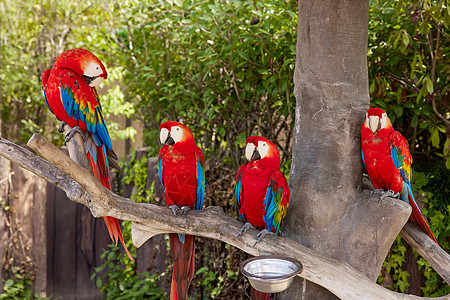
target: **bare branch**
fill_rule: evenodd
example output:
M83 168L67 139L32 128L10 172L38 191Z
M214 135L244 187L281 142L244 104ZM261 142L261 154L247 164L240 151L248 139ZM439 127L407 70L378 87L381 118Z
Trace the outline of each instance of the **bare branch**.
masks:
M409 220L400 233L401 237L424 258L441 277L450 285L450 255L448 254L424 233L416 224Z

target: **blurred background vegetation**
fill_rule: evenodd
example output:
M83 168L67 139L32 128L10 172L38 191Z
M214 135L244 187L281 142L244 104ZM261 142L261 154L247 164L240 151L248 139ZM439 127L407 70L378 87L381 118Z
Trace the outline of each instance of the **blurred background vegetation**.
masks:
M140 122L143 129L142 144L151 156L156 156L160 147L158 142L159 124L166 120L181 120L191 128L208 161L209 187L223 177L231 187L223 193L214 192L207 205L226 205L228 213L234 211L229 203L234 172L243 161L242 149L248 135L262 135L275 142L282 153L282 169L288 176L295 110L295 98L293 94L293 77L296 53L297 1L268 0L264 1L229 0L225 1L140 1L134 0L114 1L34 1L2 0L0 4L1 46L0 85L2 136L14 142L25 143L34 132L40 132L61 146L63 137L55 131L59 125L47 109L42 94L40 79L42 72L51 66L55 57L64 50L82 46L95 53L106 64L109 76L100 91L103 109L107 117L121 116L127 120L125 125L111 121L107 123L114 139L132 140L136 133L130 122ZM425 205L424 212L439 243L448 252L450 248L450 173L450 146L449 41L450 7L446 1L383 1L371 0L369 13L368 64L371 105L385 109L395 126L408 140L414 160L413 188ZM158 275L137 274L131 263L112 250L106 250L104 257L108 275L93 274L93 278L106 297L131 296L160 298L163 293L158 290ZM223 298L237 291L238 271L233 259L224 257L225 263L213 268L201 268L196 278L199 293L215 298ZM398 239L385 263L378 282L397 291L410 291L411 279L405 264L406 243ZM424 279L418 292L428 296L441 296L450 292L450 288L421 258L416 263ZM128 147L122 162L125 171L121 178L138 186L145 181L144 162L134 159L133 153L136 149ZM151 195L143 186L135 194L135 201L152 201ZM7 286L30 281L14 276ZM223 248L221 253L236 255L236 250ZM111 269L111 260L123 262ZM122 278L120 288L116 283L117 278Z

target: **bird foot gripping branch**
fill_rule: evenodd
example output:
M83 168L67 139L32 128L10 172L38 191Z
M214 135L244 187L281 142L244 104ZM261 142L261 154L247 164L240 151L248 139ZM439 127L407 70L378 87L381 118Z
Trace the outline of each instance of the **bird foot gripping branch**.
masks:
M237 237L239 237L244 234L250 229L255 228L251 223L247 222L246 222L239 231L236 236Z
M71 128L67 134L65 136L65 143L68 143L73 137L76 133L79 133L85 143L87 138L86 135L81 129L79 126L74 126L76 127ZM64 127L63 124L62 127Z

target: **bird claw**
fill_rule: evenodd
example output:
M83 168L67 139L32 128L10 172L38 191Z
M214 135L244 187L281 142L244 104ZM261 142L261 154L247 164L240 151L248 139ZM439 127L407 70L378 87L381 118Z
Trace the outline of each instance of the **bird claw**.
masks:
M64 121L62 121L60 126L58 130L59 133L63 133L64 131L65 124L66 125L68 124Z
M71 138L76 134L74 133L79 133L81 136L84 142L86 141L86 138L84 133L79 126L76 126L71 129L67 133L65 136L65 143L69 142Z
M180 210L179 206L175 205L170 206L168 207L173 211L171 212L175 215L173 216L177 216L178 212L178 210Z
M389 197L398 198L400 195L400 193L394 193L394 191L390 190L389 190L385 192L381 195L381 200L382 200L387 197Z
M174 216L178 216L178 213L181 217L185 217L188 211L189 211L192 209L188 206L184 206L180 208L178 205L171 205L173 206L169 206L169 207L174 215Z
M257 234L255 238L257 238L257 240L254 244L253 246L257 246L255 245L257 244L261 241L263 237L269 234L275 235L276 234L272 232L267 230L268 229L264 229L262 230Z
M377 189L373 190L369 192L369 196L375 195L377 194L381 195L385 193L386 192L382 189Z
M188 206L185 206L181 207L181 217L185 217L188 211L189 211L192 209Z
M242 235L248 231L249 229L254 228L255 228L251 223L247 222L246 222L242 228L241 228L236 237L238 237Z

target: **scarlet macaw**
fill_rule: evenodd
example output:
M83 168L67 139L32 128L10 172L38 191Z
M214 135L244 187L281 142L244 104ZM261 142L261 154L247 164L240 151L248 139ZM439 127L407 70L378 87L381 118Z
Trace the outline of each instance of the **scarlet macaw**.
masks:
M361 128L361 145L363 162L375 188L393 192L385 194L395 196L399 194L401 199L412 206L412 212L410 219L418 224L430 238L437 242L413 196L411 188L411 169L412 159L407 141L399 132L394 130L392 124L385 111L379 108L370 108L366 113L366 118Z
M280 170L280 155L276 145L264 137L254 136L249 136L246 141L245 157L249 162L240 167L237 173L236 184L234 191L234 199L240 220L245 224L238 233L238 237L251 228L256 228L260 231L256 237L258 238L255 245L268 233L277 234L281 234L280 229L281 223L286 214L289 203L290 193L289 187L286 179L284 175ZM262 293L252 288L251 293L251 299L268 299L268 294Z
M95 87L103 80L107 78L107 72L101 61L92 53L86 49L78 48L68 50L59 55L56 59L52 69L47 69L42 76L43 91L45 100L49 109L62 123L60 130L62 133L65 123L73 128L66 136L66 143L77 131L83 136L87 156L93 175L101 182L103 186L111 190L108 165L116 166L117 157L112 148L111 140L103 117L98 94ZM124 243L119 222L116 218L106 216L104 220L111 238L117 244L120 240L129 258L134 261Z
M198 210L202 209L205 191L205 172L204 167L205 163L203 153L196 145L192 132L184 125L178 122L168 121L160 125L160 140L163 145L159 154L158 172L165 194L165 201L176 217L179 212L183 216L191 209ZM194 274L195 265L194 261L195 253L195 246L194 235L174 234L169 234L171 252L174 265L171 288L170 300L187 298L187 291Z

